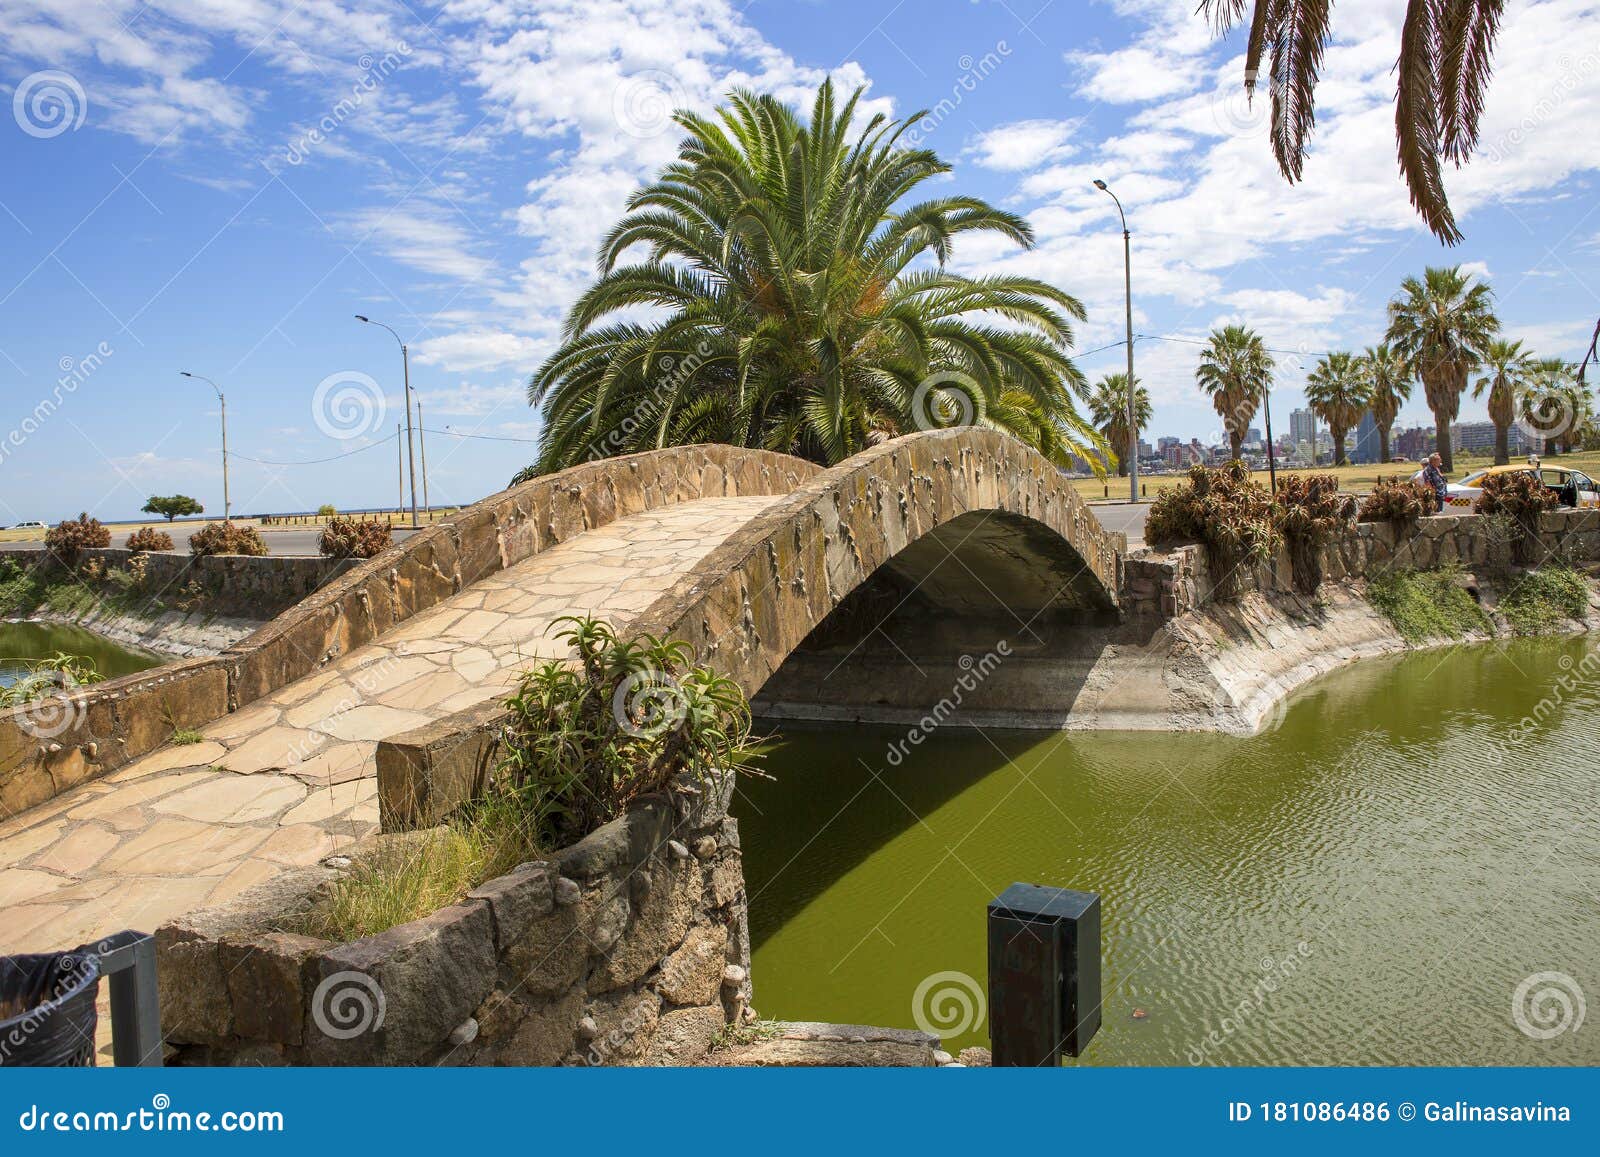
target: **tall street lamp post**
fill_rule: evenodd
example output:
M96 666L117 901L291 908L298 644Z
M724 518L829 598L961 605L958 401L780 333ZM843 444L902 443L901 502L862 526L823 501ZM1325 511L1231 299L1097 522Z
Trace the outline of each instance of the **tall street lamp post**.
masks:
M406 414L406 442L409 477L411 524L413 528L419 527L414 440L409 379L408 350L406 344L392 328L381 322L375 322L365 315L354 315L358 321L379 326L390 332L400 346L402 356L404 391Z
M1130 501L1137 502L1139 498L1138 463L1138 427L1136 421L1131 292L1131 237L1120 201L1103 180L1096 179L1092 182L1097 188L1111 196L1118 209L1124 239L1127 366L1127 420L1129 432L1129 444L1127 449L1130 483Z
M185 371L180 371L181 376L205 382L212 386L219 400L221 414L222 460L224 499L224 520L229 522L231 506L229 492L227 435L226 428L226 405L224 393L211 379Z

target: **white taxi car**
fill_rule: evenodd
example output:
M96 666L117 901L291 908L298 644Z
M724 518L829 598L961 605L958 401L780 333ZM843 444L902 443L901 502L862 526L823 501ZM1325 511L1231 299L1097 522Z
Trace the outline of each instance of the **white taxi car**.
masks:
M1447 489L1448 503L1451 508L1459 508L1462 513L1470 512L1481 495L1483 480L1487 476L1523 472L1536 473L1545 487L1555 492L1563 506L1578 508L1600 507L1600 486L1586 475L1578 471L1558 466L1543 466L1535 467L1525 464L1511 464L1480 469L1467 474L1458 482L1449 483ZM1413 481L1422 483L1422 472L1418 471L1413 477Z

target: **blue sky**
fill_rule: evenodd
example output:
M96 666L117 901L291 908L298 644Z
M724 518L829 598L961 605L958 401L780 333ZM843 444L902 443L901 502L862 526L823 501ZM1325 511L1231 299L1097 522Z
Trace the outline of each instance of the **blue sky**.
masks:
M1338 4L1304 184L1285 186L1267 154L1264 113L1239 95L1240 36L1216 42L1189 0L753 0L457 0L444 6L383 0L0 0L0 79L13 115L0 120L0 523L75 513L130 516L150 493L186 492L221 510L216 400L182 368L217 380L227 392L235 512L392 503L396 492L394 422L403 417L398 347L388 334L352 319L365 312L406 336L426 418L430 494L436 503L468 502L496 489L530 457L537 424L523 397L527 374L551 347L564 309L591 276L594 245L632 187L672 155L671 106L709 107L734 84L770 89L799 102L829 73L897 115L935 107L921 137L956 165L951 184L1028 214L1041 244L1029 254L986 242L957 247L957 268L1027 270L1080 295L1090 311L1077 345L1090 351L1122 336L1122 254L1113 205L1088 182L1103 175L1123 198L1134 234L1136 331L1186 340L1136 342L1139 372L1156 399L1153 433L1214 438L1220 424L1193 387L1194 341L1223 321L1254 324L1283 355L1274 410L1283 424L1316 353L1374 343L1400 277L1442 260L1465 262L1494 284L1505 329L1542 353L1577 359L1600 310L1600 0L1511 0L1477 159L1448 180L1467 241L1447 254L1417 224L1395 173L1391 100L1400 0L1351 0ZM1115 348L1082 359L1091 375L1118 367L1123 352ZM1401 422L1426 420L1419 398Z

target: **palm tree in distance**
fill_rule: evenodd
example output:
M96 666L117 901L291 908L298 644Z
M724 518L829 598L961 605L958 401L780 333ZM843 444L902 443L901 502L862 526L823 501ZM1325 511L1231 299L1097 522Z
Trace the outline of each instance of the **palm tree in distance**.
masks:
M1484 374L1473 386L1473 398L1480 398L1487 392L1487 411L1496 431L1494 464L1501 465L1509 464L1509 429L1518 416L1518 406L1526 398L1535 363L1530 352L1524 351L1520 341L1509 341L1497 338L1488 343L1482 358Z
M681 110L675 117L686 133L676 160L633 196L599 249L599 280L579 298L566 320L563 344L532 374L529 395L545 425L537 460L519 478L554 471L584 460L665 446L711 441L776 450L830 465L888 437L943 425L974 424L1009 432L1063 466L1075 454L1101 466L1107 449L1072 401L1087 394L1087 382L1068 354L1084 309L1076 298L1043 281L1015 275L963 276L946 267L959 236L995 234L1025 249L1034 244L1027 221L975 197L951 193L908 203L920 185L951 171L931 150L903 145L899 138L922 114L894 122L880 115L855 128L859 90L840 103L830 81L820 87L807 122L772 96L738 91L710 118Z
M1107 375L1094 385L1088 399L1091 419L1109 447L1114 449L1125 448L1133 444L1128 428L1128 406L1127 373L1119 372ZM1134 417L1139 429L1147 428L1153 415L1149 392L1135 379L1134 400ZM1119 476L1127 476L1128 464L1120 451L1117 455L1117 469Z
M1517 404L1517 415L1526 430L1542 440L1544 452L1551 453L1571 452L1579 445L1583 431L1589 426L1594 416L1592 401L1585 386L1579 383L1570 365L1558 358L1544 358L1530 361L1527 367L1527 378Z
M1196 370L1196 380L1202 391L1211 398L1214 408L1222 420L1230 442L1231 459L1238 460L1241 456L1242 443L1262 397L1270 386L1275 363L1258 334L1244 326L1232 325L1212 331Z
M1388 342L1422 384L1436 423L1436 447L1447 473L1454 470L1449 426L1456 419L1469 374L1476 368L1499 329L1489 285L1474 280L1458 267L1428 267L1422 278L1406 277L1396 298L1389 303Z
M1404 363L1386 342L1367 348L1361 359L1369 390L1369 405L1379 437L1381 462L1388 463L1391 457L1391 438L1393 426L1401 407L1410 397L1413 380Z
M1399 167L1414 206L1434 235L1448 245L1462 240L1441 181L1443 163L1464 164L1477 144L1485 96L1491 76L1494 44L1505 5L1504 0L1406 0L1398 49L1395 121ZM1245 88L1253 96L1262 74L1262 63L1270 57L1266 74L1271 98L1271 147L1283 177L1292 183L1300 180L1314 119L1314 90L1330 35L1331 0L1201 0L1200 7L1221 35L1238 24L1248 8L1251 14L1245 52Z
M1345 442L1348 431L1358 423L1370 405L1370 384L1360 360L1350 352L1331 352L1319 360L1307 379L1305 393L1312 412L1328 423L1333 443L1333 466L1348 465Z

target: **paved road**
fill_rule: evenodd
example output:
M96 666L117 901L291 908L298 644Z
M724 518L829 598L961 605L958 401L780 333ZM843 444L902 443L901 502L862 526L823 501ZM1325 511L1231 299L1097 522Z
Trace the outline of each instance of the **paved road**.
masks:
M304 528L306 529L262 530L261 535L271 554L281 556L317 556L320 528ZM43 536L37 539L0 543L0 551L33 550L43 547ZM176 526L169 530L179 551L187 551L189 532ZM114 532L111 544L115 549L125 547L129 531ZM394 539L399 542L412 533L411 529L398 527L393 530Z
M1151 503L1102 503L1096 502L1089 505L1107 531L1126 533L1131 546L1143 545L1144 527Z

